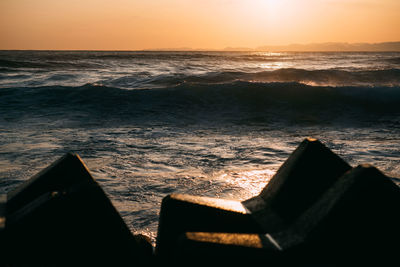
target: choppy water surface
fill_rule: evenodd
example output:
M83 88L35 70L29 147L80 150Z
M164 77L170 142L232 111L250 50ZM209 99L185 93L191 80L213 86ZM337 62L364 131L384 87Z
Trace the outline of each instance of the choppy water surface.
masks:
M276 170L305 137L311 136L319 139L354 166L361 163L371 163L387 174L398 178L400 173L400 53L275 53L253 52L76 52L0 51L0 191L7 192L70 150L79 154L110 197L132 230L149 234L154 240L161 198L170 193L176 192L235 199L245 199L258 193L267 183Z

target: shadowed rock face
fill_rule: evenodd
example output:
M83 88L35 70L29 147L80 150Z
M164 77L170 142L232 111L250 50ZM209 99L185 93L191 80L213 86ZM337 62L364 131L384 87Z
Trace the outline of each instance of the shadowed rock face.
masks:
M243 203L252 213L254 218L260 223L266 232L275 231L283 228L289 225L308 208L342 175L352 168L347 163L316 139L306 138L282 165L268 184L262 191L260 195L245 201Z
M281 256L280 246L273 240L272 241L268 235L252 233L220 233L198 232L185 232L180 238L174 259L176 262L181 263L187 262L191 259L198 259L198 263L217 263L222 265L227 264L248 264L261 263L268 264L268 266ZM199 255L202 255L199 260Z
M7 245L7 262L44 263L61 262L65 263L74 262L74 264L110 262L116 263L135 263L149 260L152 253L151 245L142 238L132 234L102 189L92 177L87 169L78 156L72 154L68 154L8 194L6 235Z
M313 139L305 139L278 171L260 195L243 202L222 200L191 196L173 194L164 198L161 208L156 250L157 255L169 257L180 235L187 231L216 232L264 233L285 229L300 215L344 173L351 168L349 165L317 140Z
M258 232L262 231L259 225L255 222L250 213L239 201L230 201L213 198L209 198L177 194L171 194L163 199L160 213L159 226L157 238L156 253L160 258L171 258L177 245L178 239L181 234L187 231L197 231L216 232L220 231L227 232L242 232L246 233L250 232Z
M260 195L243 202L222 201L184 195L178 197L173 195L166 197L162 205L157 244L160 259L182 263L195 260L204 264L209 263L211 258L213 263L260 263L272 266L288 266L314 264L325 266L342 266L346 264L390 263L395 259L399 249L400 227L399 205L400 201L400 188L374 167L363 165L353 169L341 159L318 141L313 139L306 139L282 166L269 184ZM239 224L240 219L248 218L247 223ZM255 222L254 227L248 222ZM230 215L223 214L229 211Z
M68 153L34 176L12 191L7 194L7 210L8 214L12 214L17 210L33 201L43 195L49 193L54 195L68 190L70 191L75 188L78 189L79 185L92 184L96 183L91 176L87 168L78 156L71 153Z
M288 231L276 234L272 234L283 247L294 250L298 248L304 256L313 257L318 259L331 258L333 262L370 262L391 263L397 259L400 236L400 216L399 212L400 196L400 188L389 178L375 168L369 165L361 165L344 174L308 211L304 213ZM292 242L291 238L294 234L302 236L302 242Z
M260 197L265 201L267 205L271 205L273 210L283 218L290 221L296 218L322 195L338 178L352 168L348 164L324 145L315 139L308 138L304 140L279 169L267 186L260 192Z
M375 168L368 165L361 165L349 171L342 176L306 211L288 228L281 231L264 234L186 232L180 239L180 245L175 259L179 261L197 257L201 252L201 260L213 256L217 262L266 263L272 266L303 266L309 264L327 264L327 266L342 266L350 263L355 266L359 264L366 265L373 263L379 266L387 266L396 262L399 248L400 232L399 228L400 222L399 210L400 196L400 188L387 177Z

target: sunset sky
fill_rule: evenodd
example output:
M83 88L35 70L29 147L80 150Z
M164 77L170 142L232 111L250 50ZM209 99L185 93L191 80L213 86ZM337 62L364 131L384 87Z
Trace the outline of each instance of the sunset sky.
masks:
M384 42L400 40L400 0L150 0L0 0L0 49L40 49L127 50L189 47L201 49L222 49L226 47L256 47L266 45L283 45L293 43L338 42Z

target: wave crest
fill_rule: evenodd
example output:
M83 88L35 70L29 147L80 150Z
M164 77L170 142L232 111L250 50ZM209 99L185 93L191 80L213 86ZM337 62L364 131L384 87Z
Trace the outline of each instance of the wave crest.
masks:
M27 113L51 116L69 117L76 113L93 118L107 118L111 120L176 122L185 121L229 121L247 123L283 120L295 121L310 120L314 123L330 123L342 118L359 121L365 121L371 119L394 119L398 121L400 114L398 107L400 103L400 87L329 87L313 86L297 83L255 83L238 81L236 82L210 85L186 84L168 88L129 90L90 84L78 87L61 87L12 88L0 90L0 111L11 116L22 116Z
M382 86L386 87L395 86L400 86L400 69L372 70L356 71L334 70L309 70L288 68L271 71L253 72L228 71L212 72L197 75L189 74L166 75L162 74L150 77L148 76L141 77L141 75L130 75L102 81L102 84L112 87L133 88L146 88L164 86L176 86L182 84L199 84L204 85L230 83L239 81L246 82L260 82L264 83L273 82L293 82L316 86L336 86L340 87L347 86Z

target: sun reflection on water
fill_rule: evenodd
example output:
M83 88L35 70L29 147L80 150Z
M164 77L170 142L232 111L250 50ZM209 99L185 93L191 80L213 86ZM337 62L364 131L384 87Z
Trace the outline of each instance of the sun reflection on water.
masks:
M237 198L239 200L244 200L259 194L263 188L267 185L275 173L276 171L269 169L261 169L257 170L246 170L226 172L220 175L219 175L218 179L235 187L243 189L240 194Z

